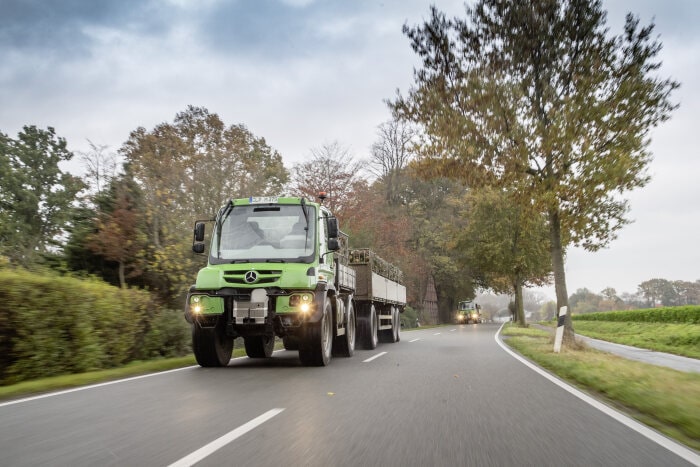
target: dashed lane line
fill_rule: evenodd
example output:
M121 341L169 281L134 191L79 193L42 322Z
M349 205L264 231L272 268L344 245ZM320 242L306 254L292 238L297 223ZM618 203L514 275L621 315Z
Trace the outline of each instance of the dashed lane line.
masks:
M264 423L285 410L284 408L275 408L263 414L218 438L210 443L169 465L169 467L188 467L193 465L250 431Z
M386 354L388 352L380 352L380 353L373 356L365 360L363 360L363 364L364 363L370 362Z

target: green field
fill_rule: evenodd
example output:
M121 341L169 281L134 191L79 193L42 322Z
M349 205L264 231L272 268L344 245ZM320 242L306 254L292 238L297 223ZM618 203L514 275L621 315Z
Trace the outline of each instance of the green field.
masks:
M575 333L593 338L626 345L693 358L700 358L700 306L685 306L650 309L592 313L573 316L573 325ZM557 326L553 321L542 324L552 327Z
M653 323L637 322L578 321L574 321L575 332L586 336L611 342L700 359L700 324Z

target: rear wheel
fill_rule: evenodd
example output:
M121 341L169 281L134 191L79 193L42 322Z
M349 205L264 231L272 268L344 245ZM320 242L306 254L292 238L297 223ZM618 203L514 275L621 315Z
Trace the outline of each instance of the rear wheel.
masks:
M283 345L286 351L287 350L299 350L299 343L297 339L288 336L284 336L286 337L283 337Z
M321 320L316 323L307 323L307 327L305 331L305 335L299 346L299 356L301 361L304 366L325 366L330 363L332 347L333 334L332 325L331 306L330 301L326 299Z
M356 334L356 322L355 313L352 305L352 301L350 300L345 314L346 318L345 329L345 334L335 338L333 345L333 355L344 357L352 357L354 354Z
M215 327L211 328L203 328L199 323L195 322L192 325L192 342L193 350L197 363L203 367L220 367L227 366L231 358L233 349L233 338L226 335L222 319L220 319Z
M378 341L378 317L374 305L370 304L368 309L363 312L361 316L357 318L357 331L358 337L363 348L367 350L372 350L376 348Z
M252 336L244 338L245 351L248 357L251 358L268 358L272 356L274 345L274 336Z

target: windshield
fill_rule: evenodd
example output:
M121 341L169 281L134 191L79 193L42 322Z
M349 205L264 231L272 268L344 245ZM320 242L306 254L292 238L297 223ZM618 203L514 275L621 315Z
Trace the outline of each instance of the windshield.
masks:
M218 223L213 236L210 261L215 264L238 262L311 262L314 256L315 232L313 220L317 217L313 206L306 206L309 221L308 226L301 205L280 205L268 206L250 205L248 206L236 206L228 212L228 216Z

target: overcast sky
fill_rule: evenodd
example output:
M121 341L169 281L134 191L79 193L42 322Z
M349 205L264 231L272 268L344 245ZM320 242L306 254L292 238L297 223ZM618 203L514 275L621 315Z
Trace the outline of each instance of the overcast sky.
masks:
M281 153L288 168L308 155L311 149L336 140L359 159L367 158L379 124L391 118L384 101L411 86L416 57L401 30L403 24L415 25L428 18L430 2L411 0L190 0L0 0L0 131L14 138L24 125L55 128L75 152L88 150L88 140L116 152L132 130L172 120L189 105L201 106L219 115L227 125L240 123ZM700 2L693 0L604 0L611 32L620 33L628 10L638 15L644 25L653 20L663 45L661 74L683 84L672 98L681 104L670 121L653 131L651 149L655 158L650 167L651 184L630 194L632 224L626 227L608 248L593 254L572 248L567 258L567 281L569 293L585 287L597 293L609 286L620 292L634 292L640 282L653 278L694 281L700 279L700 159L698 155L698 118L700 114ZM438 0L433 3L451 16L464 16L463 1Z

